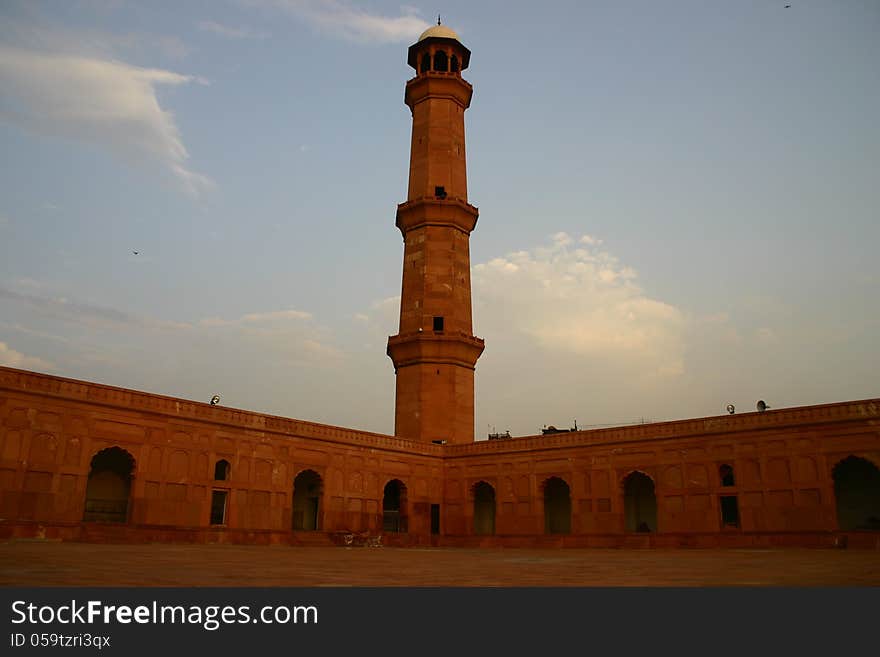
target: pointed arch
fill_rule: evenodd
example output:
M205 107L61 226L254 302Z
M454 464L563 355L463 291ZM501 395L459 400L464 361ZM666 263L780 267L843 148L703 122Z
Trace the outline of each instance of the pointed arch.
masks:
M404 533L408 532L407 511L407 487L400 479L392 479L385 484L383 491L383 531L391 533Z
M321 514L322 510L323 480L319 473L311 469L304 469L297 474L293 482L292 527L293 531L310 531L319 530L323 524Z
M838 526L842 530L869 530L880 531L880 468L869 459L851 455L837 462L832 469Z
M473 524L474 534L479 535L494 535L495 531L496 499L496 495L495 488L487 482L482 480L475 483L471 489L473 500Z
M545 534L568 534L571 530L571 503L570 486L563 478L554 476L547 479L542 483L544 503Z
M134 457L125 449L115 446L98 451L91 460L86 490L86 496L83 517L83 521L112 522L124 523L128 521L131 486L136 464Z
M652 477L640 470L635 470L628 473L623 479L624 513L625 529L629 532L657 532L657 504L655 490L655 483Z

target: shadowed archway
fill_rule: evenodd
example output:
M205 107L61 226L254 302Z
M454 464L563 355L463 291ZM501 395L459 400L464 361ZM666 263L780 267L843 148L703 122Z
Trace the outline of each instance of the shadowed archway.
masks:
M571 501L569 485L562 479L558 477L551 477L543 483L544 503L545 534L568 534L571 530Z
M849 456L835 465L832 471L837 512L838 526L841 530L880 530L880 468L869 460L854 456Z
M92 459L86 489L86 497L83 517L83 521L112 522L124 523L128 521L129 502L131 490L131 483L135 467L135 460L129 452L116 446L97 452Z
M406 505L407 489L404 483L396 479L392 479L385 485L383 495L383 531L390 533L405 533L408 531L407 520Z
M495 490L490 484L484 481L480 481L473 486L474 534L479 535L493 535L495 531L496 499Z
M635 471L628 474L624 481L624 506L625 528L627 532L656 532L658 527L657 522L657 504L654 483L652 479L642 472Z
M323 489L323 482L321 476L313 470L308 469L301 472L297 475L294 481L293 508L292 529L296 531L313 531L321 528L321 500Z

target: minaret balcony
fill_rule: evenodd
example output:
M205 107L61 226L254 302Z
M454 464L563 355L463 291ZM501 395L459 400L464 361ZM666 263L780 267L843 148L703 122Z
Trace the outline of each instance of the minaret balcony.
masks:
M388 337L387 354L392 360L396 369L404 366L428 363L435 364L451 364L473 369L485 346L484 340L463 332L450 332L436 333L419 331Z
M398 205L396 224L404 236L409 230L425 226L443 226L456 228L468 234L473 230L476 225L479 213L477 208L463 199L455 197L441 197L432 196L415 198Z
M458 103L464 110L469 107L473 93L473 88L471 84L462 78L456 73L429 71L409 80L406 85L404 102L412 109L416 104L428 99L448 99Z

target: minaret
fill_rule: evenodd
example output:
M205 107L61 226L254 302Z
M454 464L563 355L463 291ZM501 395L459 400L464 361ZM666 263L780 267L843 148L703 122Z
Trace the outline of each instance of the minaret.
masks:
M467 202L464 114L473 94L472 86L460 76L469 63L470 51L461 44L455 31L439 24L426 30L408 52L408 62L417 72L406 84L405 99L413 118L408 200L398 206L396 222L405 242L399 332L388 340L387 353L394 363L396 375L395 435L425 442L469 443L474 441L474 367L485 346L483 340L473 335L471 301L469 236L476 224L479 210Z

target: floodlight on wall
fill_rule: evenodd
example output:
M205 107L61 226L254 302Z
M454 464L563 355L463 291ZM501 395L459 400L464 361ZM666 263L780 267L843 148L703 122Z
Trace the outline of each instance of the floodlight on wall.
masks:
M756 405L758 412L763 412L768 409L770 408L765 402L764 400L759 400Z
M213 395L209 403L213 406L218 405L220 401L220 396L218 395Z
M727 412L730 414L734 414L735 412L735 406L732 404L728 404L726 407Z

